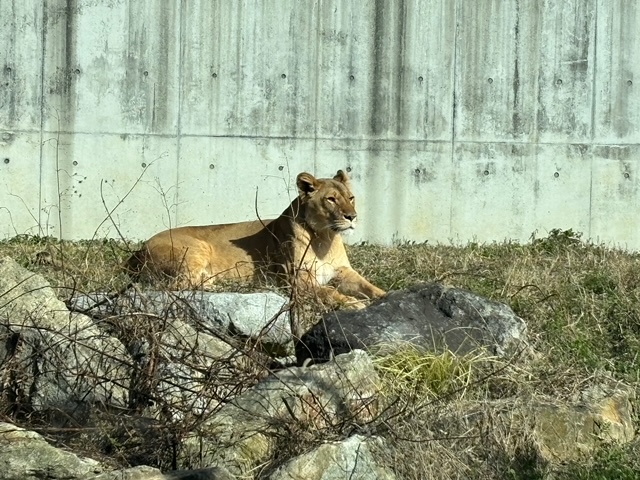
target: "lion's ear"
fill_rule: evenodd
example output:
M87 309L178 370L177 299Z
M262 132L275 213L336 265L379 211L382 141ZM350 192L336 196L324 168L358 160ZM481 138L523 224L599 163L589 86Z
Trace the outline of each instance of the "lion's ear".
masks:
M336 175L332 178L346 185L348 185L350 180L347 174L342 170L338 170Z
M307 194L309 194L315 191L317 187L317 182L316 178L312 175L305 172L301 172L297 177L296 181L299 192L301 196Z

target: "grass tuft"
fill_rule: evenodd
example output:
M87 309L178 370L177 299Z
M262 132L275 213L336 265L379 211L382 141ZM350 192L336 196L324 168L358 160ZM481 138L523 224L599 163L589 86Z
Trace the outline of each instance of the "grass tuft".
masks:
M478 362L480 357L466 356L462 357L448 351L438 354L422 350L412 345L408 345L391 353L380 356L374 357L374 363L382 381L381 391L389 397L416 398L427 400L442 396L454 391L462 393L471 382L474 363Z

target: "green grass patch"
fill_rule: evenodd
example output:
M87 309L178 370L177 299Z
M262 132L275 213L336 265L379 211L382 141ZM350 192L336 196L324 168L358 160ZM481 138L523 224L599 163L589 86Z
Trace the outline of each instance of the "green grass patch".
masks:
M615 447L605 448L599 451L595 457L589 461L584 463L573 463L564 467L559 471L554 473L554 478L558 480L637 480L640 476L640 458L637 453L638 446L637 442L625 447Z
M381 390L389 396L408 398L432 399L455 392L462 395L471 382L475 363L479 361L480 357L466 356L458 356L448 351L437 354L421 350L414 346L408 345L391 353L374 357L374 363L382 381Z

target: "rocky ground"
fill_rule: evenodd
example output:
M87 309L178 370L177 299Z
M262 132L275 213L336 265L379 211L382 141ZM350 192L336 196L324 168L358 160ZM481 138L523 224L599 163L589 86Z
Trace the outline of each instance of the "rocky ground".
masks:
M550 257L547 266L565 272L561 257L572 259L573 249L581 249L582 257L600 258L601 269L582 270L576 290L593 303L575 303L572 310L559 302L543 300L554 284L541 284L531 257L518 258L505 270L507 303L481 283L460 288L432 273L432 282L412 282L361 311L323 312L308 305L304 314L316 320L301 339L292 338L290 325L297 317L289 298L276 291L173 292L133 288L119 295L63 289L64 277L30 263L20 250L0 260L1 401L0 478L128 478L132 479L183 478L338 479L417 478L630 478L635 469L637 364L615 357L590 367L584 358L605 345L585 346L591 335L564 351L544 336L566 315L560 331L572 340L600 314L598 301L609 303L604 312L619 316L619 355L626 355L625 344L631 343L628 299L617 298L624 287L629 298L637 298L631 261L617 266L617 281L610 264L624 254L599 252L566 238L537 245L538 255ZM490 247L466 253L468 262L478 255L477 268L496 268ZM418 276L422 261L437 265L431 256L414 254L404 277ZM362 247L357 254L380 255L379 247ZM520 269L529 270L533 287L518 278ZM537 291L532 297L518 298L523 290ZM546 311L545 329L536 313ZM400 266L408 257L394 258ZM605 332L599 342L610 342Z

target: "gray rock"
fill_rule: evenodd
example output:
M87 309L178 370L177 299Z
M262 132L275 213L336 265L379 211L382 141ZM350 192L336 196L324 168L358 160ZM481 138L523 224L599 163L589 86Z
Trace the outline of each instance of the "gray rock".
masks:
M146 466L141 466L120 470L105 472L106 468L93 459L84 458L50 445L40 434L6 423L0 423L0 480L26 480L30 479L71 480L214 480L234 480L233 476L222 467L216 467L197 470L185 470L170 472L164 474L158 469Z
M30 408L37 411L64 412L60 417L63 422L68 414L77 421L83 421L94 402L122 407L127 405L128 385L122 383L122 379L130 378L130 368L132 361L121 343L103 332L87 316L70 313L43 278L23 268L10 258L0 259L0 358L3 358L2 384L6 397L14 398L15 408Z
M240 335L254 340L259 339L264 343L284 346L291 345L292 340L287 299L273 292L245 293L220 293L201 291L146 291L141 294L133 289L111 300L106 294L79 295L73 298L70 305L76 310L86 310L98 315L122 315L134 312L144 312L164 317L188 319L200 329L208 329L224 334Z
M526 343L526 324L506 305L486 299L467 291L438 284L420 284L406 290L392 292L363 310L330 312L324 315L323 320L307 332L295 347L299 365L309 358L315 361L326 361L333 355L343 353L356 348L370 349L375 347L391 349L409 343L425 349L438 351L446 349L456 353L464 354L481 347L487 348L494 354L503 356L512 354Z
M166 473L164 478L167 480L235 480L236 477L232 475L225 469L221 467L211 467L213 468L208 468L196 470L184 470Z
M611 389L603 396L592 397L586 391L580 401L561 401L553 398L532 395L527 398L514 398L457 405L455 410L441 414L431 424L435 431L444 431L453 436L468 435L471 439L476 436L484 443L487 435L498 441L507 457L519 448L527 448L540 464L557 465L591 458L605 445L624 445L634 441L636 428L630 399L634 398L634 388L619 386L615 389Z
M160 470L145 466L131 468L105 473L91 479L94 480L234 480L235 478L224 469L219 467L196 470L184 470L169 472L162 474Z
M118 470L104 473L92 478L92 480L165 480L165 477L159 469L146 466L138 466L122 470Z
M150 345L148 340L141 338L136 341L135 357L138 365L138 379L143 384L154 384L153 396L161 400L163 416L170 412L174 421L183 419L185 413L200 415L215 410L219 403L216 399L223 398L229 395L224 381L212 382L210 372L214 372L217 378L232 378L235 374L232 367L234 359L243 356L240 352L219 338L197 331L190 325L178 319L169 319L161 325L157 325L152 336L155 345ZM130 327L133 332L140 326L140 319L133 317L125 317L120 321L131 323ZM155 407L147 411L152 415L159 414ZM145 378L146 372L154 372L150 378ZM236 382L226 382L236 387ZM133 337L133 333L128 334Z
M7 423L0 423L0 480L55 479L77 479L92 478L104 470L95 460L81 458L76 455L51 446L38 434Z
M181 464L191 466L221 465L237 476L246 475L259 465L267 461L275 445L279 425L295 423L306 424L319 431L343 421L367 423L378 413L378 386L380 382L370 357L364 351L356 350L348 354L338 356L331 362L306 368L293 367L276 373L237 397L201 426L193 437L185 440L181 450Z
M454 288L448 288L439 284L432 284L427 286L430 298L436 307L448 317L463 328L467 327L480 330L483 343L493 349L496 355L505 356L508 352L521 347L526 339L526 324L521 318L517 316L508 305L490 300L465 290Z
M155 417L168 414L176 421L183 419L186 414L207 415L217 409L220 399L226 399L243 391L242 379L244 375L252 385L252 375L261 376L269 363L269 359L257 352L244 353L242 348L247 337L257 338L264 334L264 342L292 342L290 337L281 333L288 311L271 326L267 316L280 311L285 299L272 293L248 294L219 294L193 291L177 292L154 291L140 293L133 289L112 300L104 294L81 295L71 301L73 309L90 310L95 317L109 316L113 335L125 342L130 353L136 360L136 374L132 387L132 395L135 405L145 408L146 413Z
M578 461L586 456L591 456L604 444L624 445L634 440L636 430L632 402L635 398L635 389L611 379L605 379L581 392L574 403L561 403L549 400L529 403L529 416L534 419L534 436L539 454L544 460L552 462Z
M312 451L294 458L279 468L269 476L269 480L289 480L294 479L317 480L337 480L347 478L351 480L396 480L394 474L377 465L369 449L369 444L376 441L382 443L380 439L369 439L356 435L342 441L324 444Z

